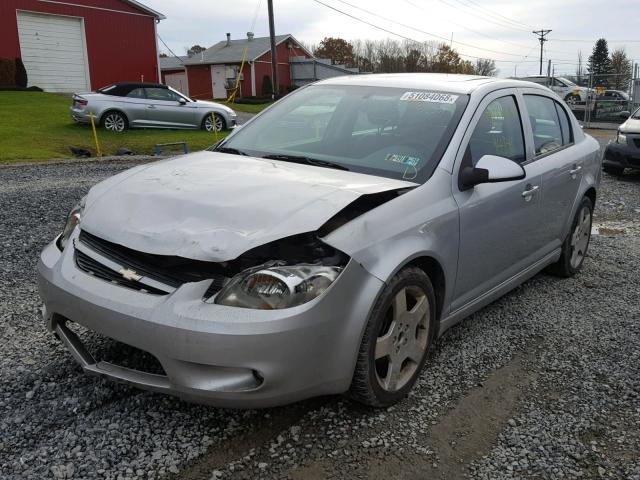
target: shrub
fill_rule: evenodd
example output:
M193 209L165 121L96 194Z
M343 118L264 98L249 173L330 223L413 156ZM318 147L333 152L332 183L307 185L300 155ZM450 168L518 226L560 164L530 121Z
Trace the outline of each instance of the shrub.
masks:
M15 58L15 85L21 87L27 87L28 79L26 69L20 57Z
M0 58L0 86L13 86L15 83L15 61L5 58Z
M40 87L34 86L27 87L13 86L12 85L8 86L1 86L0 84L0 91L29 91L38 92L42 92L44 91Z
M264 75L262 83L262 96L269 97L271 97L273 93L273 87L272 82L270 76L266 75Z

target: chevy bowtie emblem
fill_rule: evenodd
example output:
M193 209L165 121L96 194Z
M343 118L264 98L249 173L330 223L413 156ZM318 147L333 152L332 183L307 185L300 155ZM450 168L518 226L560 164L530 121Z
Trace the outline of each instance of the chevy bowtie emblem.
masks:
M138 274L133 270L128 268L126 269L122 269L117 272L125 279L131 281L138 281L142 279L142 276Z

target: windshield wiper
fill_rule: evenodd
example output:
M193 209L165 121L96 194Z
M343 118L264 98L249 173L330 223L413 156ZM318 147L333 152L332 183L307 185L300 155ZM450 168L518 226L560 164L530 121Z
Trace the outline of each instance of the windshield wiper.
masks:
M268 159L285 161L295 163L305 164L315 166L337 169L347 171L349 171L349 168L339 164L328 161L311 158L310 157L290 155L278 154L269 154L260 158Z
M214 151L223 153L227 153L237 155L247 156L248 154L242 151L232 147L226 147L222 146L215 149L214 150Z

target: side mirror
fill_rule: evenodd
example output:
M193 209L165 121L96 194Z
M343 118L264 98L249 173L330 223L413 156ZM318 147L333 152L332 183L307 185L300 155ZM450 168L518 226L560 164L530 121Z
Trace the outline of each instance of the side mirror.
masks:
M472 188L476 185L484 183L491 183L511 181L524 179L526 175L524 168L519 164L512 160L506 158L493 155L485 155L480 158L475 167L463 167L460 172L460 186L464 189L468 189Z
M178 101L180 105L185 105L187 103L186 99L182 98L181 97Z

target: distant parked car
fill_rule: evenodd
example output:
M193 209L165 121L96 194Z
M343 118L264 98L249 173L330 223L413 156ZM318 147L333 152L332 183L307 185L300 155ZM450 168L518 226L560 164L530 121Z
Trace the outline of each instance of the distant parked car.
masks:
M587 99L592 100L594 92L588 88L579 86L573 82L563 77L550 77L542 75L527 76L519 80L530 81L548 87L562 98L573 110L577 109L584 110Z
M121 132L127 129L140 127L149 128L203 129L209 131L220 131L234 127L236 123L236 114L231 108L214 102L195 100L166 85L150 83L125 82L113 84L99 89L95 92L74 94L71 110L71 117L78 123L90 123L90 112L92 112L96 121L107 130Z
M603 161L603 168L605 172L616 175L620 175L624 173L625 168L640 169L640 107L619 127L615 140L607 145Z

